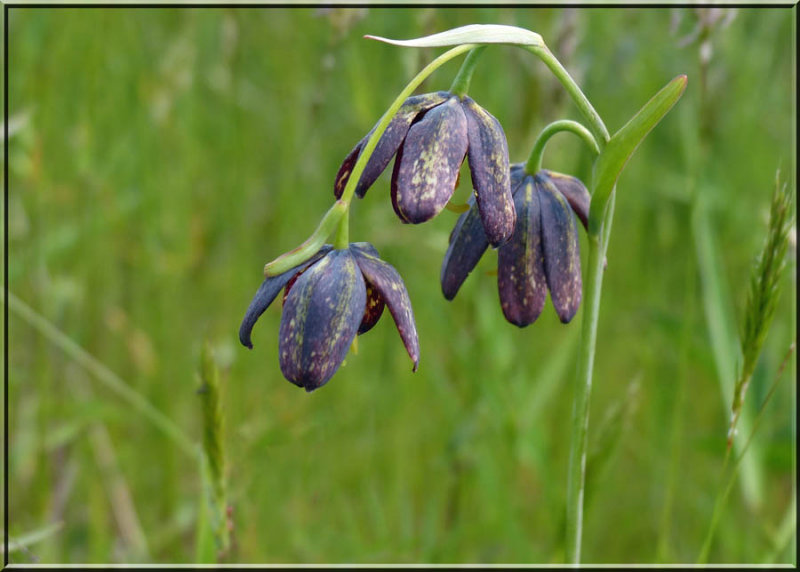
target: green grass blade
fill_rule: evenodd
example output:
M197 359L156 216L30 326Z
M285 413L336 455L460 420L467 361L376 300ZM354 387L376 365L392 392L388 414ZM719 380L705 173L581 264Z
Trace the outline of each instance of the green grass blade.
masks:
M9 292L8 300L9 309L40 333L77 363L89 372L99 381L119 396L175 443L178 448L190 457L196 457L195 448L191 441L176 424L148 401L144 396L137 392L119 376L72 340L49 321L16 297L13 293ZM0 293L0 298L5 297Z
M706 204L701 190L694 205L691 221L700 276L703 304L708 331L724 408L728 411L733 398L734 385L736 374L736 364L741 362L739 351L739 345L732 317L732 312L727 285L723 281L724 273ZM752 508L758 508L763 502L762 481L762 473L759 462L760 455L757 446L752 446L751 454L744 458L741 467L740 484L745 503ZM748 436L752 422L750 410L745 409L739 422L741 433ZM734 448L737 453L741 453L742 443L741 439L735 439Z

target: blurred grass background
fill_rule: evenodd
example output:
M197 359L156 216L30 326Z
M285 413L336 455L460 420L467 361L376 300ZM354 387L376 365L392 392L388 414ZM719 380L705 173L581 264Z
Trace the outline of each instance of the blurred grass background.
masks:
M332 201L332 181L341 161L413 75L439 51L399 49L361 39L366 33L405 39L471 23L505 23L536 30L576 78L614 133L659 88L680 72L690 77L686 95L639 149L621 178L603 295L590 423L591 449L583 557L585 562L694 562L705 536L719 485L730 406L720 395L721 379L740 366L731 345L742 315L751 265L763 241L776 168L795 185L795 9L251 9L11 9L9 17L9 290L129 384L200 446L203 433L197 374L203 342L209 340L219 372L232 544L226 562L561 562L572 389L582 312L569 326L560 325L549 302L537 323L520 331L502 319L490 252L451 304L439 293L439 268L456 215L446 211L425 226L403 226L391 210L386 175L352 211L351 238L370 241L403 275L414 305L422 353L415 375L388 313L326 387L308 395L281 378L276 355L279 308L269 308L254 330L254 352L237 344L238 324L262 277L263 264L306 239ZM14 312L9 331L9 466L11 562L193 562L203 486L197 460ZM796 360L793 355L749 454L749 485L735 489L718 529L710 562L795 562ZM563 90L532 55L506 46L486 51L476 71L470 95L501 120L513 161L524 161L538 131L553 119L580 116ZM744 405L757 409L796 334L796 246L792 244L779 309ZM562 135L549 144L544 166L590 180L591 158L578 141ZM452 61L427 80L420 91L447 89L460 64Z

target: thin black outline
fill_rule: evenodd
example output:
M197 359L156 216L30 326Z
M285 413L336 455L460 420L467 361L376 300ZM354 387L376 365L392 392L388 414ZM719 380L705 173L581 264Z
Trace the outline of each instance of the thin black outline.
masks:
M3 468L4 529L3 536L3 567L8 566L9 560L9 459L9 390L8 377L9 367L8 363L9 349L8 335L9 331L8 298L9 284L8 271L9 265L8 236L9 214L9 195L8 190L9 174L9 139L8 124L9 108L8 69L9 5L5 4L4 9L4 49L3 53L4 61L4 82L3 87L4 99L4 228L3 266L4 270L4 402Z
M382 9L423 8L461 9L486 7L527 9L548 8L615 9L660 9L702 7L708 4L716 8L792 8L797 4L788 2L760 3L754 2L744 3L728 2L722 3L708 2L668 3L670 2L652 3L641 2L635 3L607 3L587 4L579 2L551 3L494 3L488 2L440 4L424 2L406 2L374 4L368 2L338 3L322 3L318 2L302 3L207 3L185 3L178 4L162 3L101 3L93 4L69 3L53 3L25 4L11 2L4 5L8 7L14 7L30 9L43 8L100 8L104 9L123 8L172 8L189 8L193 9L204 8L216 9L241 8L280 8L284 9L297 8L359 8Z
M402 9L431 7L460 9L487 6L502 8L532 9L541 8L624 9L654 9L703 7L706 2L666 3L619 3L587 4L578 2L554 3L500 3L482 2L457 4L417 3L397 3L373 4L368 2L360 3L252 3L184 3L179 4L165 3L100 3L94 4L58 3L23 4L22 3L3 3L3 108L3 142L4 164L3 183L4 187L3 262L4 279L3 328L4 332L3 391L4 396L3 411L3 569L9 566L9 383L9 316L8 303L9 281L9 138L8 129L9 107L9 13L11 8L35 9L40 8L74 9L78 8L107 9L167 8L210 9L319 8L323 7L340 8ZM796 3L712 3L714 8L751 8L792 9L796 7ZM111 565L107 562L105 566L137 568L122 564ZM800 21L800 11L795 18Z

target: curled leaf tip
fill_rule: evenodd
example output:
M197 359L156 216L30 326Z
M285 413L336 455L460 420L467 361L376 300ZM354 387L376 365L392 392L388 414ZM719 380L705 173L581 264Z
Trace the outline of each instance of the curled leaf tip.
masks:
M509 44L531 46L544 46L544 42L539 34L526 29L513 26L492 24L486 25L475 24L451 29L440 33L408 40L397 40L371 35L364 35L365 38L405 47L442 47L469 44Z

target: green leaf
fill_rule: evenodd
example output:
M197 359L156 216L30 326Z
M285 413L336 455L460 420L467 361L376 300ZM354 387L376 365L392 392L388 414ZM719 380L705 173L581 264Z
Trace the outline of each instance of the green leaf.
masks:
M364 37L403 47L435 47L454 46L466 44L507 44L544 47L544 42L539 34L519 27L503 25L467 25L424 37L408 40L394 40L377 36L368 35Z
M589 235L598 236L601 228L607 203L611 193L621 172L633 153L646 136L659 122L681 96L687 84L687 75L678 75L650 99L638 113L611 138L599 157L595 165L594 184L589 220Z

